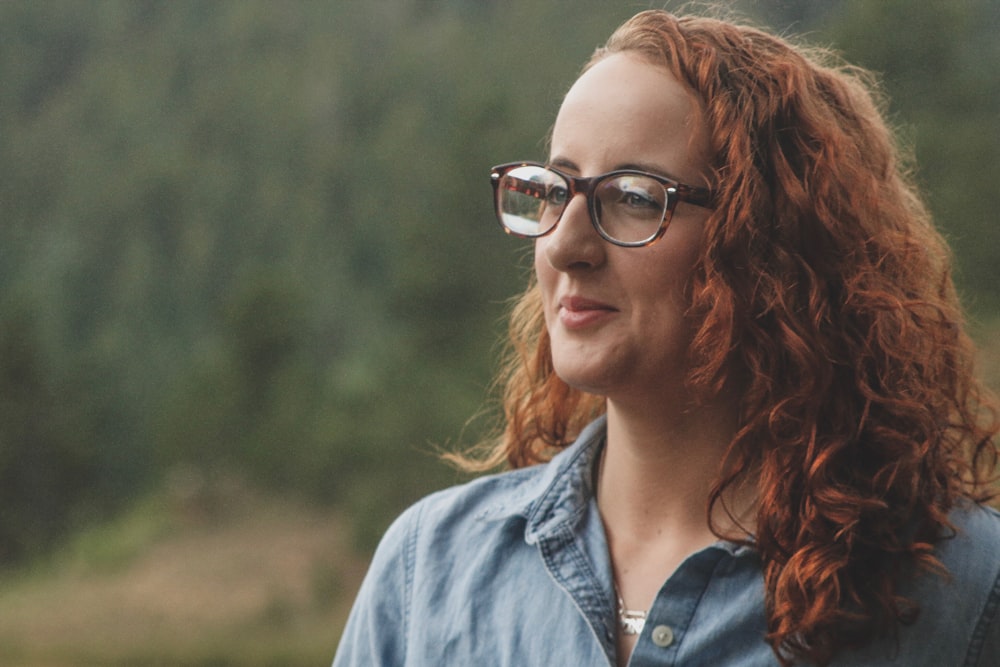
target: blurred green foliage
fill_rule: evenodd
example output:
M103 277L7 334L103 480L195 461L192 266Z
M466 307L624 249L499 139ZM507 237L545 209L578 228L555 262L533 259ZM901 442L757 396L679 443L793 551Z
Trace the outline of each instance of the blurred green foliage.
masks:
M484 404L505 302L523 284L528 247L501 235L492 218L486 171L493 162L545 156L544 138L563 93L593 48L640 3L457 0L307 1L277 4L263 1L27 0L0 4L0 358L0 564L33 554L71 527L104 515L140 496L177 466L193 466L212 474L236 471L262 483L351 508L367 545L404 502L456 478L432 455L435 445L476 440L482 422L466 423ZM897 120L915 147L929 201L957 250L963 290L981 318L1000 311L999 191L990 169L1000 163L999 2L940 3L870 0L745 2L748 15L841 49L849 59L883 72Z

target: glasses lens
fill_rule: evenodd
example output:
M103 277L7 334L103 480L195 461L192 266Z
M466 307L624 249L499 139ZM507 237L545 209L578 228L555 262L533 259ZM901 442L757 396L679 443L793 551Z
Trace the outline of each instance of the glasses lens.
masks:
M594 204L599 225L608 237L626 243L641 243L653 238L659 231L668 208L668 196L665 187L657 180L638 174L623 174L614 176L600 182L594 194Z
M513 233L521 236L534 237L545 234L556 224L568 197L568 186L561 176L543 167L527 165L513 168L501 177L497 190L498 204L497 208L502 224Z

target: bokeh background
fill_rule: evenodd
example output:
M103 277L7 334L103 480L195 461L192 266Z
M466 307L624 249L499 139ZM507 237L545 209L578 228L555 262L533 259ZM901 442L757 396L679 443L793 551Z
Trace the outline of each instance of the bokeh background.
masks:
M491 423L490 379L507 300L519 290L528 269L530 246L501 234L492 217L487 168L500 161L545 157L544 139L563 94L594 47L647 2L501 0L3 0L0 4L0 665L327 665L369 554L389 519L422 494L462 479L436 456L441 449L472 445ZM955 251L958 280L990 383L1000 386L1000 3L996 0L750 0L725 4L761 24L840 51L851 61L882 73L894 123L915 152L927 200Z

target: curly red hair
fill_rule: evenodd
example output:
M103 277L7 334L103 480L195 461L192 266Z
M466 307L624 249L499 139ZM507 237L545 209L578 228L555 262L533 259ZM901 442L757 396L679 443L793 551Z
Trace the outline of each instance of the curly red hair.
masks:
M962 499L986 502L997 462L995 401L973 375L973 352L951 277L950 254L912 183L896 139L884 121L882 100L870 74L840 63L830 53L801 47L759 30L712 18L675 16L656 10L638 14L619 28L590 61L627 51L668 69L702 101L719 203L706 224L704 247L691 279L692 311L700 325L691 345L692 366L686 379L693 396L709 398L734 381L741 387L741 421L710 498L709 515L729 485L755 479L760 497L753 542L763 560L770 642L783 665L805 660L824 666L840 648L862 645L914 618L916 606L898 596L899 573L938 568L932 546L951 530L947 513ZM504 392L504 430L484 463L520 467L546 461L603 410L603 399L569 388L553 371L538 289L533 283L513 308L508 360L498 381Z

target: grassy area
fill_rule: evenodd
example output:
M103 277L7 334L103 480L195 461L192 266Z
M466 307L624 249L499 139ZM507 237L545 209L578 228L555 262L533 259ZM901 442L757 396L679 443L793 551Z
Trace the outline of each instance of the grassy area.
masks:
M342 519L334 512L324 512L241 490L227 493L225 502L176 502L165 495L145 502L113 524L83 534L48 563L0 579L0 662L8 667L164 666L179 667L269 667L329 664L346 615L366 564L353 553Z

